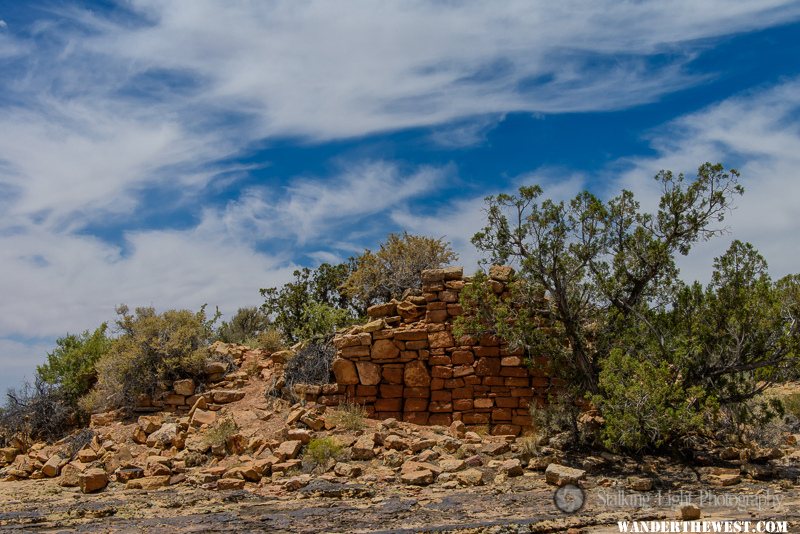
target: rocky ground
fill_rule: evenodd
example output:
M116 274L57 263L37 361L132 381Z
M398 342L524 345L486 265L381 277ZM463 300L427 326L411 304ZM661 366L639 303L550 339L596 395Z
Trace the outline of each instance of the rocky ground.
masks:
M441 532L618 532L617 521L628 519L677 519L700 514L703 518L785 520L800 529L800 435L785 434L773 448L722 448L689 465L658 457L627 458L605 453L572 455L528 437L491 436L469 430L458 421L449 427L424 427L402 422L365 420L346 410L290 403L264 396L268 374L234 372L196 398L189 413L154 413L120 421L116 413L94 418L93 426L55 445L35 444L28 449L8 448L0 450L0 528L13 531L142 532ZM566 483L582 489L571 498L584 499L583 507L571 514L558 509L554 495Z

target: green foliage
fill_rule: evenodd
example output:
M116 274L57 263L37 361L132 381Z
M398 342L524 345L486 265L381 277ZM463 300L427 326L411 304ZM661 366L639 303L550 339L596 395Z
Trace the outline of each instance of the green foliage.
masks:
M604 445L613 450L639 451L646 448L657 448L666 446L701 429L708 412L714 410L715 402L713 398L708 398L700 386L683 389L681 377L663 361L658 363L627 354L615 348L603 362L599 378L599 384L602 393L594 396L593 400L604 415L605 423L602 433Z
M254 339L246 343L255 348L263 349L271 353L285 349L283 338L279 331L275 327L270 327L262 332Z
M342 453L342 446L330 437L312 439L307 446L304 456L304 460L310 460L316 465L324 465L328 460L338 458Z
M423 270L442 267L457 259L457 254L451 249L450 244L441 239L412 235L405 232L401 235L391 233L376 253L367 250L356 261L357 268L352 272L346 282L346 290L348 294L369 305L378 302L386 302L394 298L400 298L405 289L421 287L420 275Z
M306 268L294 272L294 280L280 288L267 288L259 290L265 299L262 309L272 320L273 324L290 343L320 335L327 335L333 333L334 329L348 324L365 313L363 307L344 293L342 288L352 269L352 264L333 265L326 263L314 270Z
M217 338L226 343L237 343L241 344L245 343L252 342L269 329L270 325L269 319L263 311L255 307L247 307L239 309L229 322L223 321L220 326L217 332Z
M206 444L213 448L221 447L226 445L227 441L239 431L239 427L233 419L229 417L226 417L207 430L203 436L203 439Z
M126 306L120 306L117 311L120 317L117 322L121 335L111 343L109 351L99 359L96 366L98 379L95 387L83 402L85 408L100 409L131 406L140 394L151 394L179 378L199 378L209 357L208 345L214 337L213 325L219 315L207 320L204 306L197 313L186 310L170 310L158 315L153 308L137 308L132 315Z
M92 333L86 331L80 335L68 335L56 341L56 348L46 356L48 362L37 367L37 375L44 381L58 388L65 401L73 407L77 406L78 399L88 393L96 381L97 375L95 365L102 356L107 353L111 345L111 341L106 334L108 326L104 323Z
M539 199L543 191L537 186L520 188L518 196L500 195L488 198L488 225L473 237L473 243L496 263L516 262L520 269L509 287L510 297L499 299L491 290L485 275L480 274L462 292L462 307L468 312L456 320L457 333L496 333L529 354L547 354L578 395L589 393L607 420L606 437L629 449L661 446L694 431L699 416L717 404L747 408L747 401L796 366L800 310L800 284L795 276L774 284L766 273L766 263L751 245L735 241L727 253L715 261L711 283L704 289L700 284L685 285L677 278L676 254L687 255L695 244L725 232L721 225L734 197L742 193L736 171L707 163L701 166L693 182L664 170L655 176L662 193L656 212L643 212L631 192L625 191L606 203L584 191L567 203Z
M338 406L336 410L329 417L330 421L334 423L337 428L353 431L362 430L365 426L365 419L367 414L365 409L362 405L353 403L345 403Z

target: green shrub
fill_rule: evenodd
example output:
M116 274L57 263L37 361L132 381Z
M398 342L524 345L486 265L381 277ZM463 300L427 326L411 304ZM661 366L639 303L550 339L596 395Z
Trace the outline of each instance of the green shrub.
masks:
M283 350L286 348L283 338L278 330L273 327L269 327L253 339L246 342L254 348L262 349L271 353Z
M97 379L96 365L99 359L108 352L111 346L111 340L106 336L107 325L104 323L92 333L86 331L80 335L68 335L56 341L56 348L47 355L47 363L37 366L37 375L46 382L57 387L63 396L64 400L76 408L78 400L89 392Z
M639 451L646 448L658 448L672 444L676 439L684 438L700 430L703 426L706 416L715 410L715 402L699 387L684 389L679 378L667 364L637 359L615 348L603 363L598 379L602 394L594 396L593 400L606 420L602 435L604 445L611 450Z
M423 270L442 267L456 260L458 256L447 242L443 240L409 234L405 231L402 235L390 234L377 252L366 251L356 259L356 268L347 279L345 289L348 294L368 304L388 301L393 298L399 298L406 289L421 287L420 275Z
M337 428L353 431L362 430L365 426L365 419L367 414L365 409L362 405L353 403L346 403L338 406L328 418L335 424Z
M220 326L217 332L217 338L226 343L235 343L242 344L247 342L251 342L256 339L270 328L270 322L268 317L261 309L254 307L246 307L239 309L229 322L223 321Z
M239 431L239 427L233 419L228 416L217 423L205 432L203 439L206 444L213 448L225 446L229 438L233 436Z
M312 439L307 446L304 456L304 460L308 460L317 465L324 465L328 460L338 458L342 453L342 446L330 437Z
M216 317L210 320L206 318L204 307L197 313L186 310L170 310L158 315L153 308L137 308L132 316L124 305L117 310L120 318L117 322L121 335L111 343L109 350L96 362L97 384L81 403L84 408L93 410L132 406L138 396L144 394L151 395L162 389L166 389L173 380L184 378L201 379L209 354L208 346L214 335L213 326Z

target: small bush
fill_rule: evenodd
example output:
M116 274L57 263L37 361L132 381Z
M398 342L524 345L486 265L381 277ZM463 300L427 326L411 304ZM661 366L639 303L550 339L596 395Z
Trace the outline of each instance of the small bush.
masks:
M225 418L217 423L209 429L208 429L204 435L204 442L213 448L221 447L226 445L227 441L239 431L239 427L233 419L229 418Z
M268 317L261 309L254 307L247 307L245 308L240 308L232 318L230 322L223 321L217 332L217 338L226 343L236 343L240 344L257 339L259 336L270 328L270 322Z
M308 460L317 466L325 464L328 460L338 458L342 453L342 446L332 438L328 437L312 439L307 446L304 456L304 460Z
M100 358L96 364L97 382L92 392L84 398L83 406L93 411L132 406L140 394L152 395L176 379L187 378L201 379L209 354L208 346L213 337L213 324L217 317L207 321L204 306L197 314L187 310L170 310L158 315L153 308L137 308L132 316L125 305L117 309L120 319L116 322L122 334L111 343L109 351Z
M598 382L604 395L595 395L594 400L605 420L602 436L604 445L611 450L627 450L635 452L645 449L657 449L673 443L677 438L687 439L702 428L706 417L714 408L713 400L708 399L700 387L684 389L667 364L641 360L615 348L603 363Z
M26 383L19 391L11 389L7 392L7 401L0 413L0 438L5 444L16 438L26 447L36 441L43 440L49 442L55 441L64 436L75 423L72 406L66 399L59 388L44 381L41 377L37 376L33 384Z
M246 342L248 344L254 348L262 349L271 353L286 349L284 341L280 333L276 328L269 327L254 338Z
M287 362L284 370L285 390L290 397L294 395L294 384L326 384L331 382L332 364L336 352L331 341L312 341Z
M540 406L535 402L531 402L529 409L531 416L532 425L541 438L548 439L560 434L568 433L574 442L578 442L577 420L580 410L569 395L562 393L549 395L545 406Z
M362 430L365 426L365 419L367 414L365 409L362 405L353 403L346 403L338 406L328 418L335 424L337 428L353 431Z
M37 367L37 375L46 382L58 387L66 402L76 408L78 400L89 392L96 381L96 364L99 359L108 352L112 342L106 335L107 325L104 323L92 333L86 331L80 335L68 335L56 341L56 348L47 355L47 363Z

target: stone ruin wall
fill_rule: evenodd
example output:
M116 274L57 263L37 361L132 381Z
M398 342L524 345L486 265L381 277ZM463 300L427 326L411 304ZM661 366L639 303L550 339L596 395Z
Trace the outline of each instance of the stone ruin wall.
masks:
M391 418L419 424L448 425L457 419L472 427L489 426L493 434L518 434L531 425L529 406L531 402L543 404L552 387L561 385L547 371L549 363L546 356L533 355L534 365L528 366L522 350L511 351L503 341L494 336L453 338L451 320L463 312L459 303L460 291L471 281L463 276L463 268L452 267L423 271L422 276L422 293L369 308L370 322L347 330L333 338L337 353L333 366L337 385L308 388L306 399L329 405L351 402L363 405L371 418ZM507 284L513 271L510 267L493 266L489 273L491 288L500 296L507 295Z

